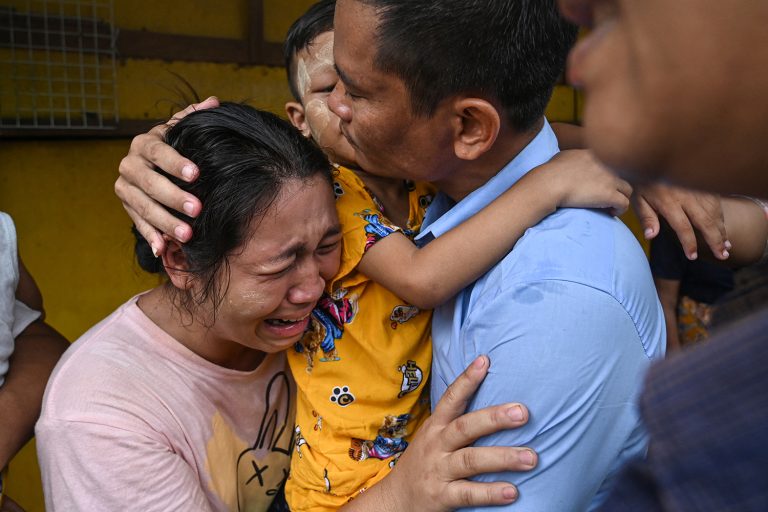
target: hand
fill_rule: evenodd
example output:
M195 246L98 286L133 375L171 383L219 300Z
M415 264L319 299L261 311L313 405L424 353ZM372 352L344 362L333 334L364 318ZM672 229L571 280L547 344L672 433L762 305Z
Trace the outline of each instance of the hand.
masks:
M516 500L519 493L514 486L505 482L485 483L466 480L471 476L483 473L503 471L529 471L537 465L537 457L533 449L501 446L493 447L470 447L478 438L501 430L520 427L528 421L528 411L520 404L507 404L495 406L464 414L470 399L486 375L489 367L489 359L482 355L454 381L438 403L432 416L425 421L389 476L377 485L387 485L393 490L386 495L394 501L392 510L446 511L468 506L506 505Z
M633 206L643 228L645 238L649 240L658 235L660 227L659 216L664 218L677 235L684 251L690 261L698 258L698 250L695 230L699 232L717 260L726 260L730 255L731 244L728 239L725 227L723 211L719 196L659 183L654 183L637 187L635 194L632 198Z
M198 215L202 207L200 201L194 196L181 190L167 179L153 170L155 166L168 173L189 182L194 181L200 172L194 163L180 155L163 141L168 129L188 114L194 111L219 106L218 98L210 97L200 103L191 105L170 119L167 123L154 127L147 133L136 136L132 141L128 155L122 159L119 168L120 175L115 184L115 192L140 233L149 243L156 255L164 251L165 243L160 231L182 242L188 241L192 234L190 226L168 213L161 205L162 204L193 217Z
M541 170L548 169L550 174L547 178L550 182L558 198L558 207L586 208L607 208L612 215L620 215L628 209L632 188L630 184L619 177L596 159L591 151L585 150L568 150L559 152L548 164L543 165Z

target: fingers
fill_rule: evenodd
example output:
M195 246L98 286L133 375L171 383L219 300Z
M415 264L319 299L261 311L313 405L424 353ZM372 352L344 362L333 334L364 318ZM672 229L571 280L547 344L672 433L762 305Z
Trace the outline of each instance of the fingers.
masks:
M180 188L164 176L156 172L152 171L135 175L133 180L119 178L115 185L118 196L123 202L128 204L139 213L158 216L163 219L167 218L161 204L166 206L190 217L196 217L201 210L202 205L198 198ZM154 225L159 229L172 236L179 237L172 231L165 231L166 225ZM164 213L155 210L160 208Z
M485 483L464 480L451 483L446 492L447 502L455 504L453 508L459 508L479 506L483 506L504 505L512 503L518 498L518 492L515 486L505 482Z
M629 207L630 203L630 198L631 192L627 194L626 190L623 190L617 186L617 188L613 195L613 197L608 204L608 208L611 215L615 216L619 216L625 213Z
M160 168L167 173L188 182L194 181L199 174L199 170L193 162L182 156L175 150L164 142L169 125L158 125L145 134L139 135L133 139L128 155L120 162L119 173L130 182L138 185L143 177L150 173L155 174L154 167Z
M489 446L491 447L467 447L452 453L448 458L447 464L450 469L448 474L452 480L458 480L480 474L510 471L528 471L536 467L538 460L537 454L531 449L524 447Z
M612 214L615 216L623 215L630 207L630 202L633 192L633 188L630 183L622 179L618 178L617 189L624 197L620 198L620 203L616 205L612 208Z
M120 163L120 174L130 182L136 184L142 174L146 174L146 169L151 169L155 166L176 177L188 182L194 181L199 176L199 170L193 162L183 157L164 142L167 130L172 126L192 112L204 109L216 107L219 103L217 97L210 97L202 102L190 105L172 117L167 123L153 127L148 133L139 135L132 140L131 146L128 156Z
M641 194L637 194L631 198L635 212L642 227L645 239L650 240L654 238L658 235L660 228L659 219L654 209L652 208Z
M183 110L174 115L166 124L171 125L193 112L210 108L214 108L219 106L219 100L214 96L212 96L207 98L203 101L199 103L195 103L188 106Z
M686 256L690 260L696 260L698 256L696 236L692 224L682 208L663 212L664 217L670 227L676 234L680 242L682 248Z
M448 451L458 450L471 444L479 438L504 430L519 428L527 423L529 416L527 408L521 404L515 403L510 403L501 405L488 407L460 415L450 422L445 428L442 434L442 442Z
M520 427L528 421L528 411L522 404L512 403L489 407L467 413L465 413L468 403L487 373L489 366L488 356L482 355L477 358L447 389L436 406L430 421L444 428L442 435L442 443L445 450L450 451L456 451L473 443L476 439L502 430Z
M148 223L144 221L140 215L124 203L124 207L137 229L142 236L149 244L153 253L156 257L163 253L165 249L164 237Z
M606 186L606 193L609 197L603 207L608 209L609 213L614 216L619 216L625 213L628 209L630 205L630 198L632 194L632 186L626 181L616 176L610 171L606 169L607 177L612 179L612 182Z
M487 356L481 355L473 361L469 367L460 375L456 379L447 389L438 402L431 417L431 421L440 425L446 425L464 413L472 396L477 389L487 373L489 366L489 361Z
M628 199L632 197L633 192L633 188L631 184L625 180L617 177L617 190L622 194Z
M158 230L169 235L182 243L187 241L191 238L192 232L190 226L171 214L152 198L157 198L162 202L170 203L170 206L175 208L181 202L183 212L189 211L195 215L199 213L201 206L199 200L193 196L181 190L164 177L153 172L144 177L145 179L138 187L132 185L121 177L115 182L115 191L139 230L154 249L161 251L164 245L159 238Z
M703 193L663 184L657 183L642 187L634 200L640 220L646 230L646 239L652 238L658 231L658 219L649 220L658 214L665 218L678 237L684 252L690 260L695 260L699 256L695 229L699 232L703 240L718 260L729 258L729 247L720 198L714 195ZM648 236L651 230L656 231L652 236Z
M699 194L697 202L693 203L685 203L683 207L694 228L698 231L713 254L717 259L724 260L730 256L728 248L730 244L727 236L722 209L720 202L719 197L708 194Z

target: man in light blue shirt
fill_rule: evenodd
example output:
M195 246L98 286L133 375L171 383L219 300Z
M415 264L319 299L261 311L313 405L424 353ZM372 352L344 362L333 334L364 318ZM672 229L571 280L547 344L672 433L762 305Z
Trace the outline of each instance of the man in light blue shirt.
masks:
M539 453L538 466L530 473L486 474L480 480L513 482L519 489L519 499L509 507L515 511L554 512L588 510L600 502L618 467L627 459L644 454L645 440L635 403L650 359L663 355L664 322L645 256L622 222L601 211L563 209L531 228L507 257L449 303L436 310L433 325L432 402L436 403L456 376L479 354L490 355L491 370L469 408L473 409L516 401L528 405L531 417L526 427L480 439L480 445L529 446ZM543 114L577 31L562 22L553 1L507 2L496 0L336 0L334 57L340 81L327 101L339 118L341 129L355 151L355 159L368 173L434 182L442 192L431 206L421 240L425 243L477 212L532 168L547 161L558 152L557 142ZM487 503L500 503L495 495ZM505 226L486 226L491 231Z
M434 356L431 380L433 403L478 354L489 354L492 368L471 406L475 409L515 399L527 405L532 416L526 427L485 437L478 445L531 446L539 455L539 467L528 473L483 475L481 481L509 480L519 485L521 494L513 510L586 510L600 503L618 469L627 459L644 455L646 441L635 406L640 384L651 359L663 356L664 322L645 255L630 232L619 220L599 211L563 208L530 229L503 260L454 299L435 310L433 321ZM457 204L440 194L430 207L419 239L428 241L455 227L492 201L532 168L547 161L558 152L557 139L546 121L537 136L504 169Z

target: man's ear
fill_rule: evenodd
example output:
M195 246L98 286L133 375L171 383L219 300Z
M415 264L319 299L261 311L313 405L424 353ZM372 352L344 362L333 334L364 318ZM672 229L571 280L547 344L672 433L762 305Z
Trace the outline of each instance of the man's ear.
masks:
M304 107L301 103L292 101L285 104L285 110L288 117L293 126L300 130L303 135L308 138L312 135L309 126L306 120Z
M193 280L193 276L189 272L189 264L185 255L179 242L164 235L166 247L165 251L161 254L164 268L172 283L175 287L184 290L191 288Z
M455 100L453 104L454 134L454 149L457 157L464 160L475 160L491 149L501 129L501 118L499 112L493 104L483 99L471 97L460 97Z

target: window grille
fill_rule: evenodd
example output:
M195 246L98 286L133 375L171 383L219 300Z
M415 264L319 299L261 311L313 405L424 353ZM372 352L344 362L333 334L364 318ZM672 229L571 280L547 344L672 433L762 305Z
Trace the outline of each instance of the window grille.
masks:
M103 130L114 129L119 121L116 85L116 31L114 27L112 0L20 0L9 6L0 6L0 129L28 131L32 134L37 130L53 130L57 132L72 130Z

